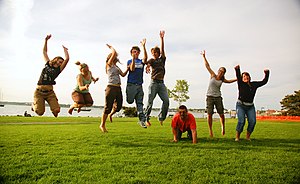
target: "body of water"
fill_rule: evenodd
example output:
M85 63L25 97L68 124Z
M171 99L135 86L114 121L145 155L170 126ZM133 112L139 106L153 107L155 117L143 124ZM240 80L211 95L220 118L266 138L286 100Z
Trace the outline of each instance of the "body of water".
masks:
M31 111L31 106L27 105L17 105L5 104L4 107L0 107L0 116L24 116L25 111L32 116L38 116L35 112ZM61 106L61 111L58 116L71 117L69 116L76 117L100 117L102 116L103 108L98 108L90 107L91 111L81 111L79 114L77 111L73 111L73 115L68 114L68 109L70 108L62 107ZM192 113L195 117L196 118L205 118L207 117L205 113L197 112L192 112ZM49 107L47 105L46 108L45 112L43 116L53 116L51 111ZM152 110L151 115L152 116L156 118L159 112L156 110ZM122 110L121 111L115 114L114 116L119 117L123 117ZM219 118L219 116L216 112L213 116L213 118ZM230 118L230 114L225 114L225 118ZM169 115L173 115L175 113L170 111Z

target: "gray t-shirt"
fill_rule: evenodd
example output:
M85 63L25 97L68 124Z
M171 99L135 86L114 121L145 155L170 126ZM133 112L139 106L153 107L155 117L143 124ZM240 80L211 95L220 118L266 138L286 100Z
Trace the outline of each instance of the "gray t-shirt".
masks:
M107 70L108 80L108 85L119 85L121 84L121 80L119 74L120 76L120 69L115 65L111 66L109 66Z
M207 96L217 97L221 97L221 93L220 89L223 82L222 80L216 80L214 76L213 78L210 79L208 88L207 92Z

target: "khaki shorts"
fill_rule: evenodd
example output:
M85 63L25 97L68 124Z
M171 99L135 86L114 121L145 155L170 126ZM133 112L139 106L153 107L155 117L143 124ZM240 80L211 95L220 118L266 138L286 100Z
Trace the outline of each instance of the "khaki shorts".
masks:
M72 94L72 98L75 103L80 104L88 104L92 105L93 104L93 100L90 93L80 93L76 91L73 91Z
M210 114L214 114L214 107L216 107L218 115L219 114L224 114L224 109L223 104L222 97L217 97L207 96L206 100L206 104L207 106L206 105L207 113Z
M54 91L52 90L51 90L47 92L43 92L40 90L36 89L34 93L34 97L33 108L35 112L39 115L43 115L45 111L45 100L48 103L52 112L57 111L57 109L60 110L60 106L59 105L58 100Z

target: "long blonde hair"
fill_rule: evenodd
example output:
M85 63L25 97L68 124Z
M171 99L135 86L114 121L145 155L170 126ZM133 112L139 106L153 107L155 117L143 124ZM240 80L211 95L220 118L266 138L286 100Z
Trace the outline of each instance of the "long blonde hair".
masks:
M106 65L105 68L107 74L107 68L108 62L112 55L112 53L111 53L109 54L108 55L106 61ZM121 64L122 64L117 57L118 57L118 55L116 52L116 57L115 58L117 64L117 62Z

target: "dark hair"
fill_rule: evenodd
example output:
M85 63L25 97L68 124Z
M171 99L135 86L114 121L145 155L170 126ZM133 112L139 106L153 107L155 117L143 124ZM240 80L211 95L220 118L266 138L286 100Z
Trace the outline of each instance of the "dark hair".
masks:
M249 73L248 72L244 72L240 75L243 76L244 75L249 76L249 83L251 81L251 77Z
M153 52L157 52L160 56L160 48L156 46L157 47L155 47L151 49L151 54Z
M138 50L136 51L140 52L140 48L137 46L133 46L131 50L130 51L131 54L133 50Z
M224 67L220 67L219 70L222 69L224 70L224 73L221 79L223 82L225 79L226 68Z
M187 107L185 105L181 105L180 104L179 109L183 109L187 111L188 111Z

